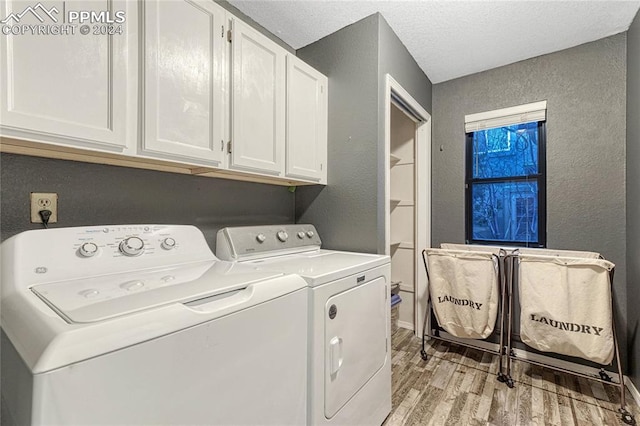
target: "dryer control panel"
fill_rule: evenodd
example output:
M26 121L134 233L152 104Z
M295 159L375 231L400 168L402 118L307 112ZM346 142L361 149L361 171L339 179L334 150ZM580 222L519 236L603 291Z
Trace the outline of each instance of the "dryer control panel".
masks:
M229 227L218 231L216 245L216 254L220 259L233 261L254 259L279 255L319 249L321 245L321 241L316 229L313 225L305 224L288 224L284 225L252 226L248 227Z

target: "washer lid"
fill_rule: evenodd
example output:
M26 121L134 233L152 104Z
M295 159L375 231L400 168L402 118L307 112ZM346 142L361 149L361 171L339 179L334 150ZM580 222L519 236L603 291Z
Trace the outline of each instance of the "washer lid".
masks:
M157 269L102 276L85 279L36 285L30 288L36 295L68 322L73 323L88 323L100 321L131 313L173 303L182 303L243 289L252 283L284 275L280 272L258 271L251 266L218 261L207 261L190 264Z

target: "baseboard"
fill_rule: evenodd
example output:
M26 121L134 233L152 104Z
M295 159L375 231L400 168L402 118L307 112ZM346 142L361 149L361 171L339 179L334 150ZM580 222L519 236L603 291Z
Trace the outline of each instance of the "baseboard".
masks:
M624 376L624 382L626 387L629 391L632 397L638 406L640 406L640 393L630 378L626 376Z
M414 325L413 323L402 321L398 320L398 327L408 329L413 331L415 330Z

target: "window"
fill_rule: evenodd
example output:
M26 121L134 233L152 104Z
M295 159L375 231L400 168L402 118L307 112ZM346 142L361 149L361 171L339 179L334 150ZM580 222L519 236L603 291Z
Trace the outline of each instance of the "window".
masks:
M465 116L466 138L466 239L468 243L503 244L537 247L544 247L546 243L546 218L545 139L546 101L518 107Z

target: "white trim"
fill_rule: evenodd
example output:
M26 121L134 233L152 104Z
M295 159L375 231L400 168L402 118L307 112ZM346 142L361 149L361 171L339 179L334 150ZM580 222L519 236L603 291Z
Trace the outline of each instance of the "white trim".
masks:
M414 275L416 290L414 296L414 320L415 328L406 324L401 327L416 330L416 335L421 336L424 316L427 308L427 285L426 272L422 266L421 250L431 246L431 135L431 115L390 75L386 73L384 99L385 121L384 175L385 183L385 233L384 246L386 255L391 255L390 248L391 239L390 234L390 183L391 105L400 103L403 109L408 109L416 123L416 156L415 161L416 181L423 184L416 185L415 216L424 220L416 220Z
M402 321L398 320L398 327L410 330L415 330L413 324L405 321Z
M628 376L624 376L624 383L626 387L629 391L633 399L638 406L640 406L640 393L632 381Z
M546 116L547 100L490 111L465 115L465 133L471 132L488 128L500 127L529 122L546 120Z

